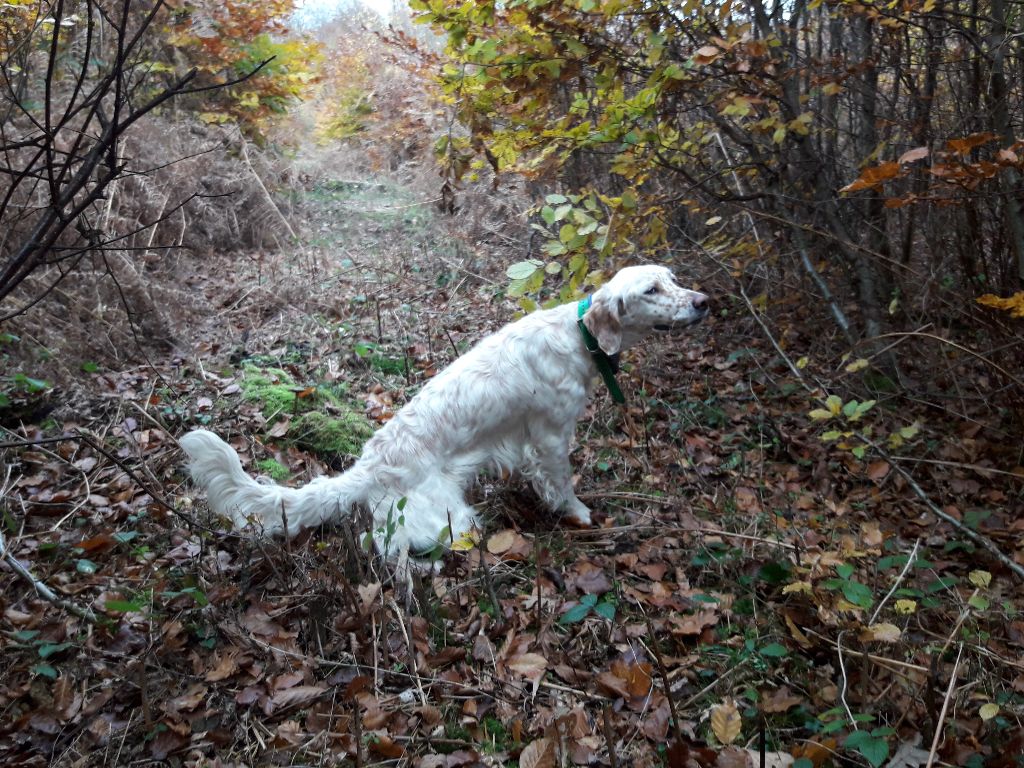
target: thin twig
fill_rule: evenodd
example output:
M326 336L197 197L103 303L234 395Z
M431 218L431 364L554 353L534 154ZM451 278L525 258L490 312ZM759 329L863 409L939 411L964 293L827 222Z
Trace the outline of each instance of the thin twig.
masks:
M0 532L0 560L6 560L14 572L30 584L38 595L49 602L90 623L95 623L98 619L89 609L81 607L59 596L41 580L36 577L8 551L2 529Z
M908 472L904 469L883 449L869 438L859 433L857 437L870 446L879 456L890 464L903 478L915 493L935 516L955 527L975 543L980 545L990 553L1000 562L1024 581L1024 568L1004 553L987 537L969 527L964 523L948 514L935 504L921 487Z
M957 678L963 650L963 644L961 643L959 648L958 655L951 674L951 677L936 726L933 740L925 768L932 768L936 758L938 748L942 733L942 726L946 716L951 699L955 690Z
M879 603L868 622L868 626L873 625L879 614L886 603L894 593L916 560L916 556L920 545L920 539L917 539L905 565L899 575L898 575L889 591Z

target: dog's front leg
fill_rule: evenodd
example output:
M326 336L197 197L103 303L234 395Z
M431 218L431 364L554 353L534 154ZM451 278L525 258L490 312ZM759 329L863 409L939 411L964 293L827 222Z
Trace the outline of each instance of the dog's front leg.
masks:
M562 428L557 431L543 428L547 425L536 425L541 428L531 429L532 446L527 451L527 463L526 472L535 490L551 510L562 515L577 525L586 526L592 525L590 509L576 497L572 483L572 467L568 459L573 430Z

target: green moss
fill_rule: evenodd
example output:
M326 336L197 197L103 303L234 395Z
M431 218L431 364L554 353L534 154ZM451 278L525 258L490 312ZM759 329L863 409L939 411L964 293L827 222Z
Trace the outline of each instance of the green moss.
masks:
M319 455L334 456L344 454L357 455L361 452L363 444L374 432L373 428L366 418L352 410L344 410L341 415L331 416L319 411L310 411L303 414L293 421L287 435L296 445Z
M374 354L369 359L371 367L379 371L388 375L397 375L404 376L407 372L407 364L405 358L393 358Z
M241 384L243 395L247 401L260 403L263 414L268 422L274 422L280 415L293 413L296 409L297 394L300 390L291 376L283 370L278 368L259 369L254 366L245 366L245 374Z
M287 467L274 459L270 458L257 461L257 467L261 473L268 476L276 482L281 482L287 479L291 474Z
M348 388L340 384L317 386L311 391L298 382L287 372L279 368L261 369L251 365L245 367L241 385L244 399L258 404L269 425L286 416L292 417L286 436L287 440L299 447L325 457L333 457L344 454L359 455L364 442L374 433L373 426L363 415L349 405L344 398ZM270 459L260 463L260 469L277 480L280 472L287 473L287 469Z

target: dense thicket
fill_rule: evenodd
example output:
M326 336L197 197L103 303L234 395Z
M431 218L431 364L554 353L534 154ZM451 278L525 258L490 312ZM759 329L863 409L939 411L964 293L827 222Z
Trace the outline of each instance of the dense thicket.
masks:
M1020 35L1013 35L1022 6L1000 0L910 0L888 4L846 0L665 2L600 0L459 3L448 0L414 0L423 20L446 32L450 59L443 72L444 87L470 135L442 144L451 176L460 177L480 154L495 167L542 178L558 177L567 190L600 192L594 206L555 207L546 216L550 256L646 249L698 242L730 268L800 278L850 338L945 319L973 306L979 294L1012 294L1024 279L1024 225L1021 214L1019 133L1024 77ZM763 305L788 297L764 284Z

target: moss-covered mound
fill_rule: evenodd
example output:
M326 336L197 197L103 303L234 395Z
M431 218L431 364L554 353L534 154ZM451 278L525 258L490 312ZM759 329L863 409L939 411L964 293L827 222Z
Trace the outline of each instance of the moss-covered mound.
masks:
M302 386L285 370L278 368L261 368L251 365L245 367L241 384L244 400L257 404L270 427L285 418L291 418L284 438L299 447L326 458L347 454L358 455L364 442L373 434L374 428L367 418L343 398L344 387ZM263 470L273 477L276 473L273 467Z

